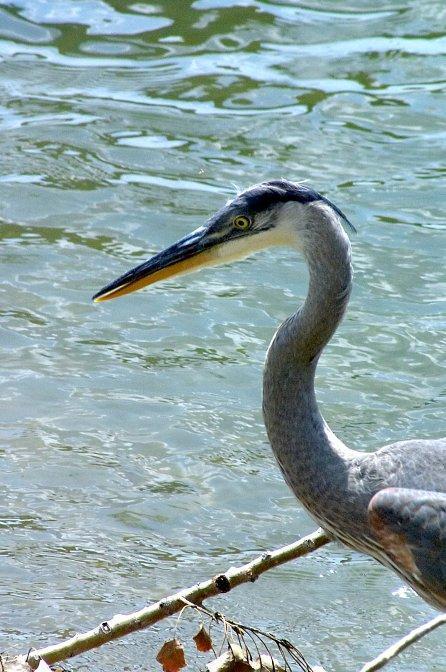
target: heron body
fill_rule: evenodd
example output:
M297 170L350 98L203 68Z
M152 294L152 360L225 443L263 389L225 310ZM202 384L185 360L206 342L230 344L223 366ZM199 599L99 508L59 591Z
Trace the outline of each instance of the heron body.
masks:
M340 222L350 223L333 203L308 187L284 180L275 180L251 187L229 202L204 225L162 252L112 282L95 295L95 301L108 300L160 280L201 267L232 261L271 245L290 245L303 254L309 269L308 293L303 305L279 327L269 347L264 371L263 410L266 428L273 451L288 485L316 521L329 535L355 549L367 553L402 576L422 598L438 609L446 612L446 438L434 440L410 440L388 445L373 453L350 450L330 429L320 413L315 394L315 374L319 356L341 321L349 300L352 278L350 242Z

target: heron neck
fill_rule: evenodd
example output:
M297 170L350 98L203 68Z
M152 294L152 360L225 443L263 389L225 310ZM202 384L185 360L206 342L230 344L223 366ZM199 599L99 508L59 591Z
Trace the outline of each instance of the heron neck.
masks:
M263 410L267 431L273 450L287 482L298 497L314 513L327 493L340 486L339 479L345 481L347 477L347 464L354 454L333 434L320 413L315 395L314 380L317 363L320 353L335 331L345 312L351 291L352 272L348 239L339 225L315 239L309 239L302 249L309 268L309 286L307 296L303 306L280 326L269 348L265 366Z

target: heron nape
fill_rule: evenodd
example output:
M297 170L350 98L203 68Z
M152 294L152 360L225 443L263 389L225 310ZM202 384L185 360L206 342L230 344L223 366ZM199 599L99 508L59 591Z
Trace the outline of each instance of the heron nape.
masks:
M350 297L352 280L351 246L342 224L352 226L338 207L308 186L281 179L264 182L248 188L225 205L202 226L147 261L137 266L100 290L93 298L97 302L121 296L150 284L207 266L231 262L272 245L288 245L298 250L307 262L309 273L308 293L302 306L280 325L269 346L264 370L263 393L263 413L269 441L287 484L315 520L331 537L373 557L394 570L427 602L441 611L446 611L446 438L427 440L413 439L386 445L372 454L351 450L332 432L320 413L315 394L314 379L319 356L342 320Z

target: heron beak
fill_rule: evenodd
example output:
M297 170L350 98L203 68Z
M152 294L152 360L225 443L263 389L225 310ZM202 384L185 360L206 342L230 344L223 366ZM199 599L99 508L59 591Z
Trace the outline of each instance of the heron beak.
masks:
M93 296L93 302L99 302L106 301L132 292L154 283L196 270L202 267L217 263L217 255L215 249L218 245L218 241L209 237L206 227L200 227L150 259L135 267L104 287Z

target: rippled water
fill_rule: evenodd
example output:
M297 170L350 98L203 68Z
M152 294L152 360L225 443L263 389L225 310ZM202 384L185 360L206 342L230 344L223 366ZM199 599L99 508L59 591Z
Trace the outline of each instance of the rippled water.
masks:
M0 552L0 626L2 651L49 643L208 576L312 530L314 526L287 490L267 444L260 411L261 370L267 344L278 322L295 309L306 291L305 268L291 251L273 250L230 267L209 270L108 304L91 305L90 295L122 271L200 224L239 187L273 176L307 180L337 203L360 229L353 241L355 288L348 317L320 363L317 388L327 421L347 444L362 450L411 436L437 437L445 434L445 344L444 195L446 188L446 10L442 1L346 0L295 2L262 0L129 3L114 1L11 0L0 3L1 252L2 260L0 343L2 354ZM368 558L331 545L304 560L269 573L255 585L242 588L212 604L233 616L291 638L309 658L333 671L355 670L390 642L434 613L392 574ZM166 622L154 631L120 641L72 662L70 667L122 671L152 667L156 647L174 625ZM444 633L436 632L398 660L391 669L415 672L445 670Z

